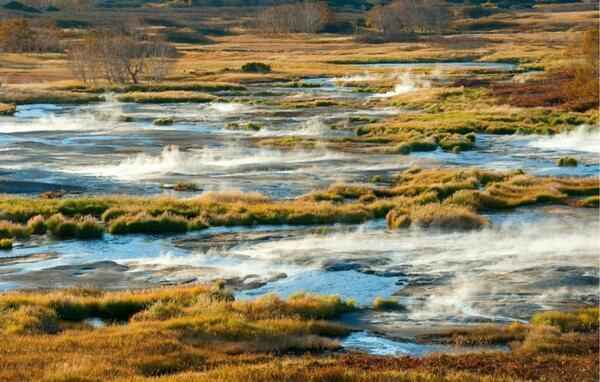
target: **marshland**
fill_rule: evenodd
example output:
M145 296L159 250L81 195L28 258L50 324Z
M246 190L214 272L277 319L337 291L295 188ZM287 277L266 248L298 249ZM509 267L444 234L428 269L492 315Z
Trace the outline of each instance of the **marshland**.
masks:
M120 1L0 1L0 381L597 381L599 374L599 270L600 140L598 81L598 4L592 1L432 0L356 1Z

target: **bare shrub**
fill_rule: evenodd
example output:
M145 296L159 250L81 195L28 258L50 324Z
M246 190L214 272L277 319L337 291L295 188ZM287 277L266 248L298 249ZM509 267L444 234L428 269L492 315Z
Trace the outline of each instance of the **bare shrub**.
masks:
M257 21L257 27L260 32L265 33L318 33L332 18L332 13L325 2L310 2L306 1L301 3L277 5L266 9L258 14Z
M29 21L21 18L13 18L0 21L0 51L16 53L31 52L56 52L61 51L60 38L60 31L53 23L44 21L35 26Z
M373 28L377 29L387 41L401 40L405 39L417 33L440 33L447 28L450 16L448 9L445 3L439 0L397 0L387 5L379 6L372 9L368 15L368 25Z

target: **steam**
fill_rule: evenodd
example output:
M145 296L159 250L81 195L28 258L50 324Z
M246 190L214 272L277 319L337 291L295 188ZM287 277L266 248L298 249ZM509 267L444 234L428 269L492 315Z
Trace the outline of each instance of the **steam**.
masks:
M416 76L409 72L405 72L398 76L399 83L396 84L393 89L385 93L379 93L372 96L374 98L388 98L412 92L422 89L431 87L430 81L424 79Z
M360 74L350 75L347 76L334 78L333 80L334 82L347 83L365 82L377 80L381 78L380 76L372 73L364 73Z
M596 215L587 211L579 212L575 216L562 213L543 212L542 217L516 213L506 221L481 231L465 233L449 233L415 230L389 232L365 227L322 235L317 234L232 249L230 253L276 263L301 264L309 268L322 267L333 262L343 264L356 264L365 269L383 274L400 269L432 280L421 301L408 302L412 309L408 318L418 320L463 320L472 318L508 321L523 317L522 306L536 304L540 308L550 301L556 304L572 302L574 297L588 293L590 286L572 281L568 293L560 295L551 292L567 282L560 279L561 269L567 267L572 270L569 277L577 278L585 273L585 269L597 267L597 255L600 251L600 241L589 239L596 236L600 226ZM337 285L330 284L331 290L339 290ZM358 295L365 294L357 290Z
M16 119L5 122L0 122L0 133L22 133L37 132L70 131L88 131L108 130L114 128L117 121L116 117L104 117L88 113L81 113L77 115L74 114L62 115L49 114L38 118L22 120Z
M530 146L538 148L556 150L567 150L589 152L600 154L600 128L586 125L583 125L572 131L562 133L548 137L541 137L534 141L529 143Z
M331 131L319 116L304 120L299 128L294 128L287 125L285 129L273 129L275 128L262 129L258 132L254 132L253 135L258 136L294 136L317 137L323 137L331 135Z
M210 112L229 114L237 114L244 113L254 110L251 106L239 103L227 103L216 102L208 104L206 109Z
M340 155L327 152L301 152L286 153L278 151L246 149L241 147L231 146L224 148L206 148L199 150L181 151L179 147L174 145L165 146L159 155L151 155L143 153L126 158L116 165L97 166L71 169L72 172L87 173L98 176L111 177L123 180L136 180L147 179L170 174L201 175L249 166L257 166L286 164L315 163L326 160L337 159Z

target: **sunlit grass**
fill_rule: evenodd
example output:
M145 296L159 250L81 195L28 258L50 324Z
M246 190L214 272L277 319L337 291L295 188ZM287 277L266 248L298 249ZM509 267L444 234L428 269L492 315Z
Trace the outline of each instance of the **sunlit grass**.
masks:
M115 234L139 233L162 234L173 234L219 226L289 225L342 224L356 224L387 216L390 228L415 226L425 228L479 229L490 224L479 213L487 211L509 209L527 205L547 204L595 207L600 185L595 178L565 178L532 176L519 172L496 172L474 169L425 169L412 168L401 173L390 186L378 187L371 184L351 184L337 183L325 189L317 190L294 199L284 200L271 199L258 193L222 192L208 192L189 199L180 199L172 197L96 196L53 199L0 196L0 238L26 238L30 233L42 234L45 226L50 234L58 238L98 237L105 231ZM590 196L582 201L573 202L573 197Z
M512 344L514 351L452 355L433 355L418 359L406 357L375 357L362 354L334 353L340 349L336 338L350 334L349 328L334 321L342 315L357 309L353 303L334 296L298 294L286 299L270 295L251 301L236 301L221 284L116 292L76 289L41 292L10 292L0 295L0 334L1 380L40 381L221 381L226 382L266 381L399 381L430 382L451 381L504 382L537 378L556 382L555 373L587 381L597 369L597 332L562 332L553 326L514 324L508 327L482 326L453 332L447 336L436 335L433 339L461 345ZM107 326L94 329L83 321L89 318L102 318ZM586 315L587 310L572 313Z

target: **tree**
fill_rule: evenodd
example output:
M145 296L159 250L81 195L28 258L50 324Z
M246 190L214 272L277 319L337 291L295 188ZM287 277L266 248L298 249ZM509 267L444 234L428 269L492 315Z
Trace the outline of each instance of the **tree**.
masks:
M20 18L14 18L0 21L0 51L17 53L28 52L57 52L62 50L59 37L60 31L53 22L42 20L34 26L30 21Z
M97 84L101 79L110 83L139 83L143 75L153 81L160 81L168 74L172 66L176 51L171 45L157 39L149 39L142 34L121 29L112 31L108 30L95 31L69 49L69 61L73 72L82 82Z
M266 33L318 33L332 18L332 13L326 2L313 2L305 1L300 3L277 5L266 9L259 13L256 24L259 31Z
M382 33L386 40L395 40L400 39L408 35L418 33L440 33L447 28L450 17L447 4L440 0L397 0L389 4L375 7L368 13L368 24Z
M34 47L35 33L31 27L30 23L24 19L15 18L6 20L0 23L0 49L6 52L14 52L16 53L33 51Z

